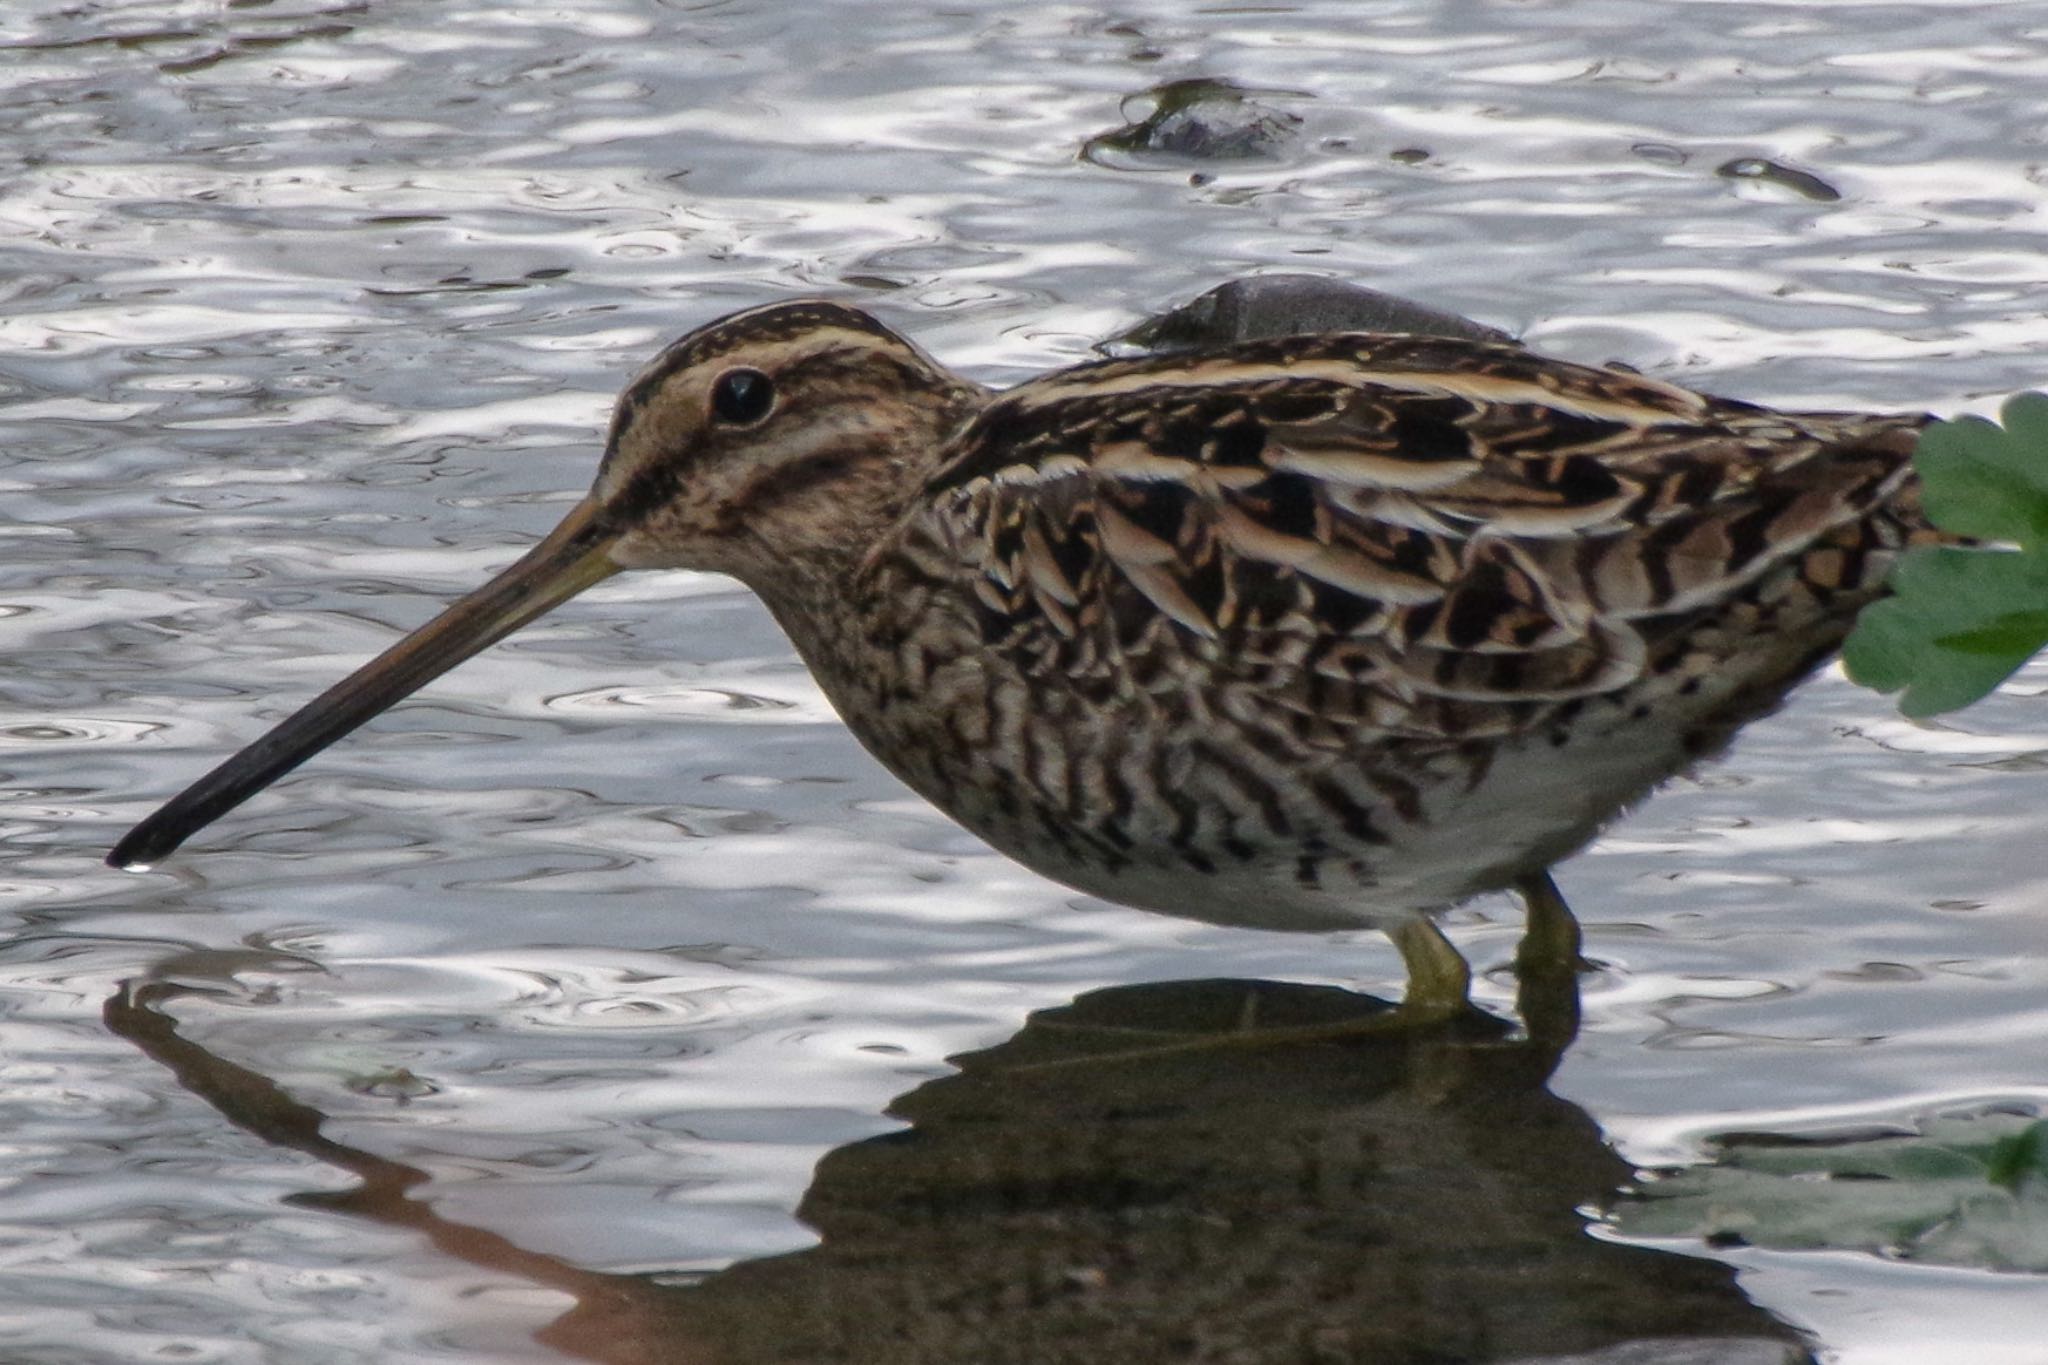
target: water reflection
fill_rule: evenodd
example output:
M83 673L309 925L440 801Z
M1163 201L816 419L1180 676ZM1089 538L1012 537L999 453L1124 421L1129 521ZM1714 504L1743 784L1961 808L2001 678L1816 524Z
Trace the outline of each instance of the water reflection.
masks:
M454 1258L572 1294L576 1305L538 1335L552 1349L603 1362L1235 1360L1254 1361L1493 1362L1615 1351L1597 1358L1763 1364L1812 1360L1794 1333L1744 1297L1729 1266L1591 1238L1582 1209L1607 1202L1632 1174L1585 1112L1545 1088L1577 1021L1573 984L1539 979L1524 991L1525 1036L1488 1017L1421 1034L1358 1032L1392 1007L1377 998L1332 988L1232 979L1102 989L1036 1015L1007 1043L954 1059L960 1071L906 1093L889 1110L909 1126L829 1153L797 1212L823 1239L805 1251L746 1262L694 1280L591 1272L441 1216L413 1193L431 1175L323 1136L324 1114L180 1036L168 1008L193 988L158 982L126 986L105 1005L105 1021L242 1129L351 1172L363 1183L347 1193L294 1196L294 1201L417 1231Z

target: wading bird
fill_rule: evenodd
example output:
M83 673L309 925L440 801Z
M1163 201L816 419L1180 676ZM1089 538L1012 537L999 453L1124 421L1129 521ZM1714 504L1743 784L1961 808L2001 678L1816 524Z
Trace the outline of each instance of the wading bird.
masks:
M952 373L863 311L829 302L785 302L719 319L666 348L619 398L593 491L526 556L210 773L124 837L109 861L146 865L332 741L563 600L623 569L687 568L732 574L763 598L850 729L900 779L996 848L1056 880L1119 903L1208 921L1302 931L1374 926L1391 933L1409 969L1408 1019L1463 1010L1469 970L1429 915L1475 893L1515 886L1567 926L1546 870L1655 785L1721 746L1835 650L1903 544L1929 535L1908 461L1925 416L1779 412L1471 337L1344 333L1263 339L1185 353L1080 364L996 393Z

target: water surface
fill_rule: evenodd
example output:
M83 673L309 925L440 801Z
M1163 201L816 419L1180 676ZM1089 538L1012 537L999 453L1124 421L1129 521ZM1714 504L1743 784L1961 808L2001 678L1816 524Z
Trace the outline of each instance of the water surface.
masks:
M181 784L515 554L583 490L611 395L664 340L725 310L807 291L863 301L953 365L996 384L1074 359L1133 319L1245 271L1322 269L1522 333L1539 348L1778 404L1978 410L2041 379L2048 26L2031 6L1705 3L1642 7L1311 3L1251 7L786 4L25 3L0 13L0 449L5 863L0 868L0 1353L19 1360L556 1360L580 1346L536 1338L597 1275L663 1286L815 1246L820 1158L898 1130L952 1054L1004 1045L1032 1015L1105 988L1215 976L1397 996L1400 964L1382 939L1274 936L1173 922L1074 896L993 855L888 779L838 725L759 606L729 582L681 573L617 579L432 688L140 877L98 865L113 837ZM1837 1134L2042 1101L2048 1029L2040 671L1959 718L1918 726L1831 674L1560 871L1597 957L1580 1033L1548 1084L1597 1186L1600 1133L1637 1167L1700 1163L1715 1133ZM2038 1361L2048 1304L2037 1275L1604 1232L1612 1244L1689 1254L1841 1362ZM1080 155L1146 89L1197 74L1231 79L1300 121L1271 155L1224 162ZM329 1116L316 1152L234 1123L101 1017L128 980L179 983L155 1002L188 1042ZM437 1218L567 1268L558 1272L321 1203L382 1162L425 1174L414 1193ZM1484 900L1452 917L1490 1008L1511 1010L1516 909ZM1778 177L1716 173L1749 158L1818 180ZM1386 1108L1329 1121L1373 1132Z

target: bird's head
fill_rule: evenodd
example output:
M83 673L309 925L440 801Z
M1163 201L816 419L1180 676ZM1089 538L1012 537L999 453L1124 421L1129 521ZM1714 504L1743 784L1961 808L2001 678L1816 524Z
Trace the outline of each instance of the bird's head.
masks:
M712 323L669 346L625 389L616 406L603 462L589 500L594 520L612 529L609 556L620 568L693 567L734 573L762 590L806 561L857 558L907 507L946 436L986 399L985 391L946 372L911 344L859 310L828 302L796 302L753 309Z

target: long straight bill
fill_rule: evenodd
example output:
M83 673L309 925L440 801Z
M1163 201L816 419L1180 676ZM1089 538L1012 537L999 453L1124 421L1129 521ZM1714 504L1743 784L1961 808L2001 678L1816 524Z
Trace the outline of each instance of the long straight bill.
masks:
M447 671L581 591L619 571L608 552L614 535L600 524L595 502L586 498L550 534L518 561L317 698L195 783L135 827L111 850L106 862L119 868L141 868L161 860L189 837L334 742Z

